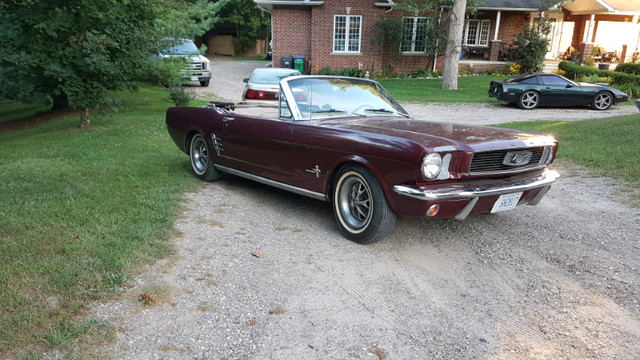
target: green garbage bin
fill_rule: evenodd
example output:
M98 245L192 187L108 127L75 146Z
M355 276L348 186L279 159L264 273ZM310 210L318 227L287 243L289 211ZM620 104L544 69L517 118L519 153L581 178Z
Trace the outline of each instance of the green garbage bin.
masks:
M305 57L303 56L294 56L294 68L300 72L302 75L304 72L304 65Z

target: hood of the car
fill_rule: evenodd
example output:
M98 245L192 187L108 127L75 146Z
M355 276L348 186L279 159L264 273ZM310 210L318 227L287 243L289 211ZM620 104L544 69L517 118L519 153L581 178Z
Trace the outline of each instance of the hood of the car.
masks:
M159 55L163 58L185 58L189 59L190 62L198 62L196 61L203 62L209 62L209 60L204 56L199 54L185 55L162 54Z
M624 95L626 96L627 94L617 89L606 86L608 84L597 84L580 82L579 85L584 88L597 89L592 91L602 90L606 90L611 92L615 95Z
M323 121L324 125L339 128L397 137L416 142L432 150L440 148L454 146L457 150L468 151L480 151L537 146L555 145L555 139L548 135L521 130L482 126L477 126L427 121L396 117L367 117L369 118L337 119Z

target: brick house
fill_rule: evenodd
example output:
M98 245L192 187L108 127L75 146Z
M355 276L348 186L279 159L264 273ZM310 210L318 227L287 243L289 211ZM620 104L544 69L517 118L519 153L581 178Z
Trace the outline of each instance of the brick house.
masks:
M305 56L305 73L315 73L326 67L336 70L349 67L376 72L389 69L407 73L420 69L442 69L444 65L442 56L427 55L420 41L423 37L419 24L426 19L418 14L410 14L396 9L394 0L253 0L262 8L271 13L272 19L273 58L274 66L282 66L281 60L283 56ZM564 8L553 0L485 0L475 13L467 16L463 33L463 58L460 62L460 68L471 68L476 71L505 65L503 54L510 47L525 23L534 24L539 20L542 13L551 19L553 27L548 57L555 58L563 54L569 45L588 51L590 42L585 40L588 35L595 37L595 32L589 32L599 18L623 16L627 14L611 14L613 8L609 7L594 16L592 3L598 5L606 2L621 1L625 4L639 2L640 0L574 0ZM385 17L401 20L405 33L399 56L390 56L388 49L372 46L377 20ZM569 23L573 23L571 36L564 35ZM570 6L583 4L587 9L575 8L573 12ZM638 22L637 15L628 21L635 26ZM581 42L580 36L586 37ZM589 26L584 33L585 26Z

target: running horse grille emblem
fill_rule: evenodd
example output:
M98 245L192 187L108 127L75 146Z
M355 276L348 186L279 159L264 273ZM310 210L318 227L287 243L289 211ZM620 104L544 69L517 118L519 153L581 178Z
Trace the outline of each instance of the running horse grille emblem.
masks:
M532 152L528 151L519 151L515 152L508 152L505 156L503 160L503 165L510 166L520 166L527 165L530 161L532 156Z

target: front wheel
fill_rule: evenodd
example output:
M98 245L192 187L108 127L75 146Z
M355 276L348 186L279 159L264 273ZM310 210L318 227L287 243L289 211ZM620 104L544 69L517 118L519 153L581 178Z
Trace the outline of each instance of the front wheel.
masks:
M191 139L190 151L189 155L193 172L200 179L206 181L212 181L220 179L220 174L217 169L215 169L211 151L210 150L208 145L202 135L197 134Z
M205 80L203 81L199 81L199 82L202 87L206 87L209 86L210 82L210 80Z
M598 110L606 110L610 108L613 102L613 97L610 93L606 92L600 92L595 95L595 96L592 102L592 108Z
M538 92L529 90L524 92L520 96L518 100L518 105L521 109L530 110L535 108L539 105L540 101L540 96Z
M338 173L333 195L333 208L335 217L342 233L352 241L362 244L370 244L381 240L391 232L395 226L396 216L389 206L379 183L373 174L362 166L347 166Z

